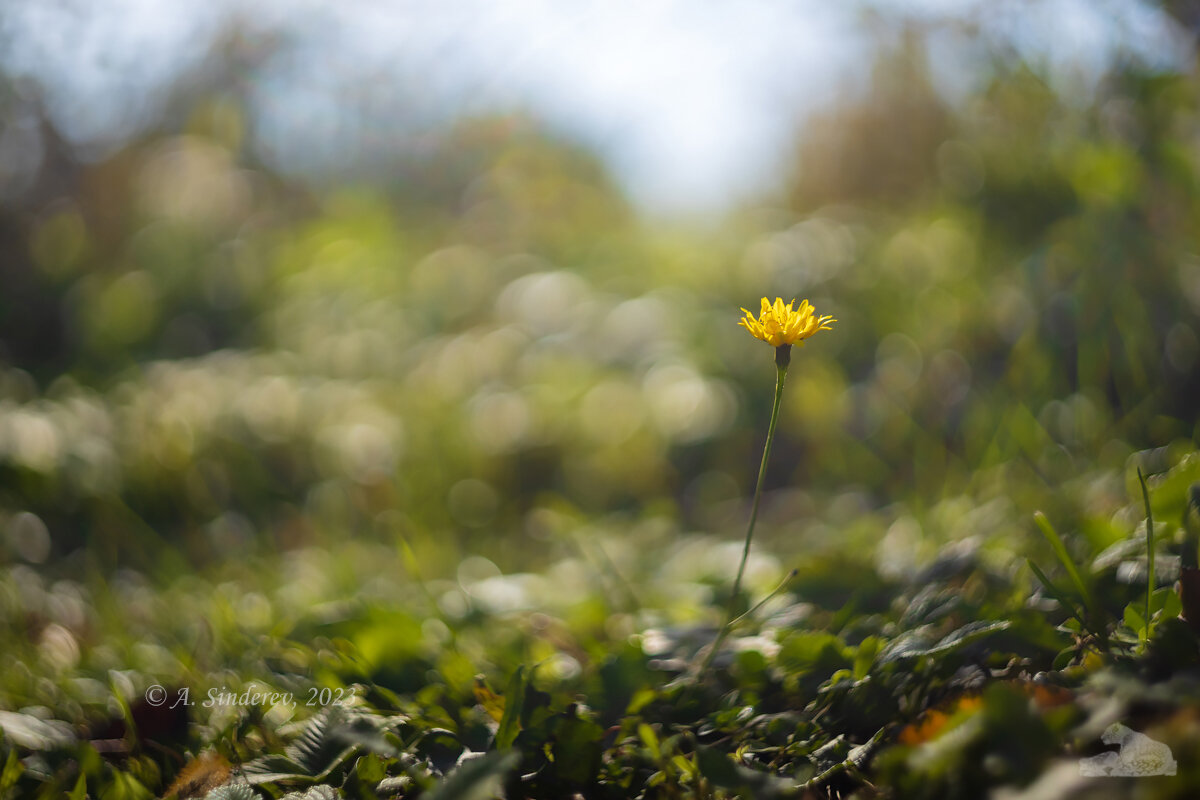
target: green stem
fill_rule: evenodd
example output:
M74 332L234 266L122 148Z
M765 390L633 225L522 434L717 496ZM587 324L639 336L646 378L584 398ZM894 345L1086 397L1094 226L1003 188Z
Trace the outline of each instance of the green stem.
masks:
M1137 473L1143 497L1146 514L1147 583L1144 628L1146 639L1149 640L1152 608L1152 595L1156 585L1155 572L1155 556L1154 525L1146 481L1140 467L1138 467Z
M760 504L767 466L775 435L784 384L788 367L787 353L781 354L777 353L776 363L777 375L773 406L759 471L741 559L727 608L725 620L699 669L701 673L709 666L731 630L736 617L736 605L750 551L752 539Z
M775 589L766 596L750 609L728 623L730 628L736 627L742 620L752 617L756 612L784 590L789 582L798 575L798 569L792 569L784 578Z
M784 384L787 370L787 366L777 366L777 376L773 406L765 444L758 475L744 546L729 605L728 620L732 620L736 602L750 551L752 539L760 504L767 466L775 435Z

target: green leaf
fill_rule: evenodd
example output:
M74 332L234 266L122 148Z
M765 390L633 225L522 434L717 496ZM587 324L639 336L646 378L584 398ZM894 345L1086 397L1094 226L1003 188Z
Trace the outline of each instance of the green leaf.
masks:
M560 723L555 729L552 750L555 770L558 776L564 780L580 784L588 783L593 780L600 767L603 746L602 742L604 731L596 722L569 713L560 717Z
M74 787L67 795L68 800L87 800L88 795L87 788L86 775L81 773L78 778Z
M453 770L426 795L422 795L424 800L491 800L502 791L503 782L508 773L515 769L520 760L520 754L514 751L494 751L486 755L467 760Z
M1139 637L1143 637L1145 633L1145 620L1139 612L1135 608L1133 603L1126 606L1124 613L1124 624L1132 630L1138 633Z
M380 731L405 720L405 717L376 717L365 713L350 711L340 706L330 706L307 722L298 738L287 747L283 755L267 755L254 760L243 767L247 780L254 785L284 781L297 782L320 782L342 768L350 758L362 750L366 750L390 757L396 754L396 748L381 735Z
M849 665L850 661L840 639L835 635L822 631L798 631L791 634L783 641L777 659L781 665L794 672L806 672L812 669L831 672L836 669Z
M154 795L130 774L122 772L115 772L111 782L100 794L100 800L154 800Z
M739 796L759 799L771 798L792 794L794 790L791 782L766 773L737 764L729 755L715 748L701 745L696 749L696 764L701 774L716 787L728 790Z
M372 752L358 758L341 787L343 793L348 796L360 800L378 800L377 786L386 778L386 765L381 757Z
M243 766L243 771L249 783L255 785L285 781L289 782L310 783L315 779L307 773L304 767L286 756L280 755L266 755L252 761Z
M637 729L639 737L643 743L650 752L656 762L661 761L661 749L659 740L657 735L652 727L643 722L638 724Z
M1163 587L1165 588L1156 592L1155 605L1159 611L1159 615L1161 619L1172 618L1180 616L1182 612L1182 602L1179 594L1174 587Z
M1152 602L1152 596L1155 586L1155 550L1153 517L1145 478L1139 466L1137 472L1144 503L1146 515L1146 547L1147 569L1146 610L1145 617L1148 622L1151 618L1153 613Z
M358 759L355 766L355 770L356 774L361 781L377 784L386 777L386 766L383 760L377 755L373 754L369 754Z
M1082 613L1074 606L1062 591L1057 588L1031 559L1027 559L1027 564L1049 594L1082 625L1084 624Z
M1052 663L1053 669L1058 670L1065 669L1079 654L1079 650L1076 646L1071 646L1060 651L1055 657Z
M685 780L691 778L697 770L689 759L683 754L672 756L671 762L683 777Z
M724 753L709 746L699 746L696 751L697 764L702 775L718 787L728 789L737 789L745 785L738 771L737 765Z
M311 787L306 792L292 792L283 796L282 800L340 800L343 796L341 792L331 786L325 785Z
M2 772L0 772L0 794L7 792L14 787L24 771L24 767L20 761L15 749L10 749Z
M1061 538L1043 512L1037 511L1034 515L1035 522L1041 530L1050 544L1055 554L1063 565L1077 591L1089 610L1093 610L1094 606L1090 592L1083 580L1079 571Z
M1147 661L1161 669L1165 668L1175 672L1186 670L1195 670L1200 664L1200 652L1197 651L1195 634L1186 622L1179 619L1172 618L1162 620L1155 628L1152 636L1147 643Z
M253 790L249 784L243 783L233 783L218 787L210 791L204 796L203 800L261 800L260 796Z
M1195 568L1200 567L1200 560L1198 550L1200 546L1200 534L1193 530L1192 521L1193 509L1200 514L1200 482L1196 482L1189 487L1181 518L1181 526L1184 532L1184 538L1181 556L1182 566L1186 568Z
M339 706L330 706L311 719L298 738L287 747L285 751L288 757L301 766L306 774L315 775L325 770L347 749L345 740L339 734L339 730L345 721L345 714Z
M1010 628L1012 623L1003 619L1002 621L975 621L960 627L932 645L926 644L927 640L921 640L921 630L910 632L911 636L902 636L893 641L879 657L883 663L923 656L945 655L961 649L979 640Z
M886 664L918 657L927 653L933 643L930 634L931 626L927 626L904 632L889 642L883 649L878 657L880 664Z
M376 794L391 798L396 796L407 797L415 782L411 775L402 775L386 777L375 787Z
M860 679L866 677L875 661L876 657L882 648L882 640L875 636L868 636L859 644L854 658L853 669L853 674L856 679Z
M509 682L506 691L504 701L504 709L495 738L495 744L497 748L504 749L511 747L521 729L520 720L521 710L524 702L527 685L525 667L522 665L517 668Z

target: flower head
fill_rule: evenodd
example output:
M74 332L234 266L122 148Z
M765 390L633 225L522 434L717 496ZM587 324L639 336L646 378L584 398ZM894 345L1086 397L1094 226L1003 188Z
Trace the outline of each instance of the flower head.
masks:
M745 317L737 323L747 329L753 336L778 348L798 343L803 344L803 340L808 338L820 330L831 330L830 323L838 321L829 316L817 316L807 299L803 300L798 308L794 309L795 299L786 304L778 297L773 305L764 296L761 301L761 311L757 318L748 310L742 307Z

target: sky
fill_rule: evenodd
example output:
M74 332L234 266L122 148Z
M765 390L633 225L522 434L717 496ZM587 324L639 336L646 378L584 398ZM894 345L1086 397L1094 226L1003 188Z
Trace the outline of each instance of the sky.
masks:
M839 4L812 0L489 0L343 0L210 0L201 4L166 0L7 0L0 11L0 63L40 91L57 125L85 157L102 157L154 120L174 81L205 62L211 43L235 24L248 39L281 42L277 54L244 78L256 103L260 155L283 171L305 165L337 170L340 159L371 157L371 142L417 134L461 114L520 109L597 149L639 206L650 213L680 215L718 212L770 186L804 118L863 86L872 48L904 19L935 23L943 30L933 49L935 80L950 100L971 90L983 43L1045 67L1067 94L1087 91L1116 53L1127 53L1168 67L1187 58L1187 45L1156 10L1140 0L853 0Z

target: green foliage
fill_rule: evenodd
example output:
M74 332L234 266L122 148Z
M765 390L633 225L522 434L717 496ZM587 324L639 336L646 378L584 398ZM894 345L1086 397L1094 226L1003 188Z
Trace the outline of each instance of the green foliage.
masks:
M0 797L143 798L163 796L194 754L216 753L207 798L755 797L818 796L975 797L1040 790L1102 747L1101 732L1116 717L1172 747L1182 768L1177 785L1138 784L1150 797L1196 792L1200 595L1189 596L1200 542L1196 397L1200 387L1200 166L1196 144L1200 77L1119 63L1091 95L1063 99L1028 65L1000 59L960 106L939 96L916 37L881 58L872 97L813 123L774 205L744 208L704 232L639 219L592 154L518 116L458 122L414 162L379 167L377 180L315 187L270 172L244 144L198 122L167 123L107 157L50 151L39 187L0 208L0 732ZM737 309L764 294L808 297L840 324L794 356L743 596L731 596L753 470L772 403L770 353L736 327ZM726 608L748 608L701 674L693 669ZM177 97L203 120L214 98ZM212 692L257 700L211 704Z
M248 784L240 783L234 783L218 787L210 791L204 796L203 800L259 800L260 796ZM326 800L325 796L319 795L305 800Z
M248 781L255 785L284 782L310 782L321 781L345 770L354 756L364 750L394 755L396 748L381 733L402 723L402 719L364 714L355 709L346 710L340 704L325 708L304 725L297 739L289 744L282 755L266 755L247 764L245 770Z
M507 774L516 766L520 759L519 753L499 750L467 761L450 773L429 792L429 800L487 800L497 795Z
M9 794L16 785L19 778L24 771L24 767L20 761L16 749L10 749L2 771L0 771L0 797Z
M521 725L520 720L525 702L527 685L524 665L518 667L507 687L504 708L495 737L495 746L500 749L507 749L511 747L519 732Z
M338 790L328 786L316 786L302 792L291 792L283 796L283 800L338 800L342 795Z

